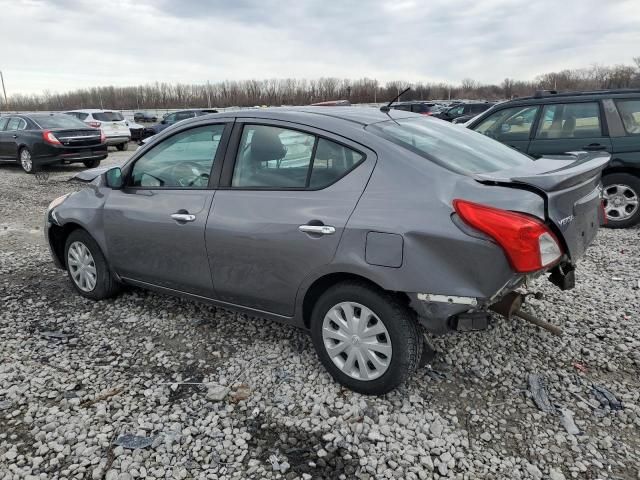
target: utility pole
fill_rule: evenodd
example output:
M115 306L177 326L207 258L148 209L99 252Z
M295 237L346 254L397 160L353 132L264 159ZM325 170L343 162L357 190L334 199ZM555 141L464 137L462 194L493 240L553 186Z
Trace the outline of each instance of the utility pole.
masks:
M211 108L211 100L210 87L210 83L211 82L207 81L207 94L208 104L208 108Z
M8 110L8 103L6 91L2 71L0 71L0 78L2 85L3 92L4 96L5 104L6 109Z

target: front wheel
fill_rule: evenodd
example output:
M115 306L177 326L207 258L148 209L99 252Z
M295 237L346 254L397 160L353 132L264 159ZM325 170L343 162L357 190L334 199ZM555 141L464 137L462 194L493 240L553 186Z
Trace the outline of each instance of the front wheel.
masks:
M96 242L85 230L76 229L68 237L65 244L65 258L68 275L76 291L81 295L92 300L100 300L111 297L119 291L120 287L108 268L105 258Z
M26 146L20 149L18 155L18 159L21 166L24 172L28 174L34 174L37 170L37 166L34 164L30 150Z
M87 160L83 161L83 165L84 164L86 168L95 168L99 166L101 161L96 159L92 159L94 160Z
M421 356L422 340L414 312L395 296L362 282L353 281L338 284L325 291L314 307L311 319L311 336L320 360L334 379L351 390L364 394L373 395L385 394L402 384L416 368Z
M640 178L631 174L625 173L612 173L604 176L602 180L603 184L604 210L607 217L607 227L614 228L626 228L635 225L640 222L640 207L639 203L640 193Z
M117 144L116 147L118 151L124 151L128 150L128 142L125 142L121 144Z

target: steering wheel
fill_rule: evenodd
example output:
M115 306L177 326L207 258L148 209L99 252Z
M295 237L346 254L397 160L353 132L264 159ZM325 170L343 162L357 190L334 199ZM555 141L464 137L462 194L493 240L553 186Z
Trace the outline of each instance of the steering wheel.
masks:
M201 172L201 165L195 162L190 161L186 161L174 165L170 171L170 176L175 179L177 184L182 187L193 187L200 179L209 180L209 173Z

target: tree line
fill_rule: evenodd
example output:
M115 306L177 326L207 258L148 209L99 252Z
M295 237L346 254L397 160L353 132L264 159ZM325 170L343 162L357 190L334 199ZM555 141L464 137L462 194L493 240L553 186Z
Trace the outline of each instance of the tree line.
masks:
M230 81L202 84L190 84L158 82L146 85L122 87L102 86L57 93L46 91L40 94L14 94L9 97L5 108L12 111L31 110L45 110L49 111L84 108L99 108L125 110L159 109L201 107L240 107L270 105L301 105L344 98L354 103L369 103L389 101L408 86L412 89L402 96L402 100L457 99L471 99L498 100L530 95L539 89L564 90L583 90L640 87L640 57L634 57L632 65L599 66L548 73L538 76L532 82L507 78L500 84L483 84L472 79L464 79L460 84L393 81L383 84L376 80L366 78L355 80L332 78L322 78L310 80L298 79L277 79Z

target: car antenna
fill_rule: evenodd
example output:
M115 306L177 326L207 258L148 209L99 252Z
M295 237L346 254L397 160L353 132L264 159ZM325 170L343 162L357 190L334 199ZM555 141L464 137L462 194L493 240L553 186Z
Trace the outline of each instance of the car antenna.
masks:
M391 105L395 102L405 93L410 90L411 87L407 87L406 89L401 92L386 105L380 107L380 111L385 112L389 112L390 110Z

